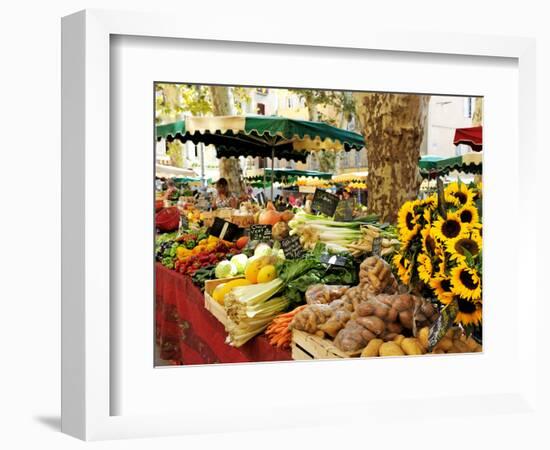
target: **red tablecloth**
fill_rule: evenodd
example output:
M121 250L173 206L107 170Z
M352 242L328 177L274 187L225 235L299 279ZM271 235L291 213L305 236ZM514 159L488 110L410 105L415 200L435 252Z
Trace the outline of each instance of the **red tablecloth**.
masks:
M222 324L205 309L203 293L192 282L190 277L180 274L157 263L156 268L156 335L157 343L160 347L160 357L165 360L169 360L176 364L190 365L195 364L244 362L275 361L292 360L290 351L277 349L269 343L265 335L259 335L239 348L235 348L225 343L226 333Z

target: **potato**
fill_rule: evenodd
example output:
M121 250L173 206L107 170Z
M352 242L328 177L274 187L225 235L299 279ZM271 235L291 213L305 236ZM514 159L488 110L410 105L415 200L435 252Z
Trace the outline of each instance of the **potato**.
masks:
M392 333L387 331L382 335L382 339L385 341L391 341L395 339L398 335L397 333Z
M479 345L471 336L467 338L466 337L465 343L470 351L476 351L476 350Z
M444 350L440 348L435 348L437 349L434 349L432 353L435 354L445 354L445 351Z
M366 317L357 318L357 322L369 330L373 333L378 336L384 332L385 328L385 322L381 319L375 316L370 316Z
M388 306L382 303L379 303L375 306L374 311L374 315L381 319L386 319L387 316L390 309Z
M458 349L460 353L466 353L471 352L471 351L467 345L465 343L458 339L455 339L453 342L453 346L457 348Z
M399 319L401 323L405 328L412 329L413 327L413 316L411 311L410 310L406 310L399 313Z
M404 335L400 334L393 339L393 342L397 343L399 346L405 337Z
M424 349L427 350L429 346L428 337L429 339L429 327L424 327L419 330L417 338Z
M362 303L358 305L356 309L357 315L365 317L369 316L374 314L375 310L375 306L371 303Z
M397 320L398 315L398 311L394 308L392 306L388 312L386 319L389 322L396 322Z
M413 305L413 297L407 294L403 294L396 297L394 301L392 306L399 312L400 312L412 309Z
M402 332L403 328L401 324L397 322L391 322L393 323L388 323L386 324L386 328L388 331L389 332L398 334Z
M447 351L446 353L462 353L459 348L458 348L453 344Z
M393 342L384 342L379 348L379 355L383 357L386 356L401 356L405 355L405 354L401 348L397 343Z
M404 338L401 342L400 346L407 355L420 355L425 353L425 352L419 342L416 338Z
M432 304L428 302L424 302L424 303L421 307L421 311L425 316L430 317L434 314L435 310L435 309Z
M382 344L383 344L383 340L381 339L372 339L361 353L361 357L374 357L379 355L379 349Z
M447 337L443 337L437 344L434 349L441 349L446 352L453 346L453 340Z
M361 337L367 342L376 338L376 335L369 330L365 328L360 332Z

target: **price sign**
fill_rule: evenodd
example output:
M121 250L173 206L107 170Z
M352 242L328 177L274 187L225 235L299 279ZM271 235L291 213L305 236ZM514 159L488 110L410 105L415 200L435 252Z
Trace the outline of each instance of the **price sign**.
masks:
M312 203L311 207L313 211L322 213L330 217L334 216L337 207L340 200L337 196L326 191L320 189L316 189Z
M304 250L297 235L293 235L281 240L281 247L283 250L286 259L297 259L302 258L305 254Z
M216 217L212 225L207 232L209 235L214 236L227 241L233 241L242 235L243 230L236 225L220 218Z
M438 317L431 327L429 331L428 340L428 350L431 351L439 341L444 337L448 330L452 325L458 311L458 307L456 302L451 302L442 309Z
M380 256L381 250L382 237L377 237L373 239L372 248L372 254L378 256Z
M187 229L188 231L189 225L188 220L186 216L184 215L180 215L179 234L183 234Z
M349 261L346 257L339 255L322 254L320 257L320 261L323 263L327 264L341 267L345 267L349 265Z
M249 237L251 241L267 242L271 241L272 237L272 225L267 224L265 225L251 225L249 229Z
M335 221L353 221L353 212L355 201L354 199L349 199L347 200L341 200L338 202L336 210L334 216Z

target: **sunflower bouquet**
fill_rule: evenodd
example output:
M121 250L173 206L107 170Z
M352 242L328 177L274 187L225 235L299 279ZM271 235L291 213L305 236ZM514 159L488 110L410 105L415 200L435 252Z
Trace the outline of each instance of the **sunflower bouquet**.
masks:
M413 290L422 291L437 299L442 307L452 304L456 310L454 322L461 325L468 334L481 325L482 311L482 228L481 205L481 184L465 184L459 180L446 186L439 195L434 194L426 198L407 202L401 206L398 216L398 230L401 243L400 251L393 258L393 264L398 275L402 282Z

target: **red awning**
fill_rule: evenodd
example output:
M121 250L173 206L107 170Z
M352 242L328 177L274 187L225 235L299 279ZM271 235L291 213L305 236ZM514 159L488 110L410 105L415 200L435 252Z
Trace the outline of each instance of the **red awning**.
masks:
M463 144L469 145L474 151L482 151L482 126L476 126L478 127L460 128L456 129L455 133L454 142L453 140L454 145Z

